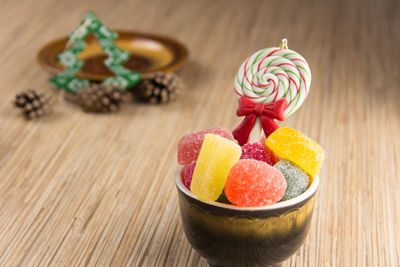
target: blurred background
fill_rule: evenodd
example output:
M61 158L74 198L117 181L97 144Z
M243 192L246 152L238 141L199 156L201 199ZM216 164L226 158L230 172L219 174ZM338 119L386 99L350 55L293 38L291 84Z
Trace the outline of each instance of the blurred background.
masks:
M310 65L313 76L310 93L302 107L282 124L298 129L321 144L327 156L321 175L321 182L310 232L305 245L282 266L398 266L400 262L400 211L399 158L400 144L400 75L400 2L388 0L320 1L242 1L238 0L164 1L125 0L117 1L14 1L0 0L0 153L0 265L107 266L206 266L206 262L189 245L182 230L173 178L176 167L176 142L183 134L216 126L235 128L242 120L236 116L237 99L233 89L234 76L244 59L260 49L279 45L282 38L288 38L288 47L303 55ZM87 114L58 94L55 110L52 114L37 120L28 121L10 104L17 92L31 88L41 91L56 93L47 80L51 77L37 62L37 52L50 41L64 37L74 29L90 9L110 28L116 30L131 30L168 36L185 44L189 51L189 60L177 73L187 85L176 101L161 105L141 103L127 104L116 114Z

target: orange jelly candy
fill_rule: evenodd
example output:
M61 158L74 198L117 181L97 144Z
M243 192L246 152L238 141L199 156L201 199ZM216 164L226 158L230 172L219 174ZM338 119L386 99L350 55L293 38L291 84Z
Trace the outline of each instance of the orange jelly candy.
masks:
M282 173L276 168L264 162L251 159L242 159L233 166L230 171L225 186L225 194L230 202L239 206L263 206L272 204L280 200L284 194L287 186L287 183Z

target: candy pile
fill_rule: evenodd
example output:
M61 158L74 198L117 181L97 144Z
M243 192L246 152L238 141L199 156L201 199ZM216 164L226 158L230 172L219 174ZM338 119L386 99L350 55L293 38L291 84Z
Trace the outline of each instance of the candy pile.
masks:
M269 205L277 202L291 199L303 193L311 183L313 179L319 172L324 159L324 151L317 143L298 131L287 127L278 128L262 143L247 143L242 146L238 145L229 129L218 127L207 130L182 136L178 144L178 163L182 165L181 177L184 185L199 199L203 201L215 201L244 207Z
M300 54L287 48L287 40L283 39L279 47L266 48L256 52L245 60L240 67L235 78L235 92L239 98L239 104L236 115L245 119L232 131L219 127L183 136L178 144L178 163L184 166L181 172L183 184L199 199L205 201L213 201L245 207L270 205L279 201L285 201L296 197L305 192L321 168L324 158L324 152L321 146L300 132L288 127L279 127L275 120L283 121L287 117L294 113L301 105L308 95L311 83L311 72L308 63Z

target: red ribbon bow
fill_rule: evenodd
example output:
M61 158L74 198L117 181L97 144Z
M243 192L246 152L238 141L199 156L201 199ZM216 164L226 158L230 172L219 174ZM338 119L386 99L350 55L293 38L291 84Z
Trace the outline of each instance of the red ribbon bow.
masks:
M273 120L276 119L282 121L284 120L284 111L286 107L287 103L286 99L283 99L269 103L255 103L247 98L242 96L239 100L239 106L236 112L237 116L246 116L242 122L232 133L234 137L242 147L248 141L250 133L256 121L257 117L259 117L266 137L267 137L279 127L277 123Z

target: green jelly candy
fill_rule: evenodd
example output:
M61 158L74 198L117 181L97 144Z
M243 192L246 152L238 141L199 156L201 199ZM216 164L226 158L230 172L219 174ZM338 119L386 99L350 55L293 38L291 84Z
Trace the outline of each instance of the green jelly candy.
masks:
M300 168L294 164L287 160L283 159L274 165L277 169L281 171L285 178L287 182L287 187L283 197L280 201L288 200L293 198L301 194L308 188L310 180L308 175Z

